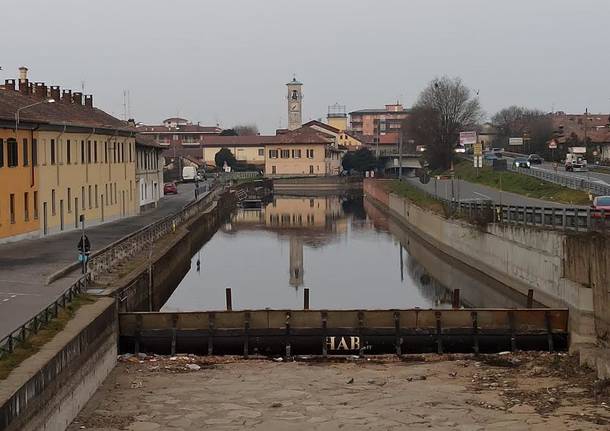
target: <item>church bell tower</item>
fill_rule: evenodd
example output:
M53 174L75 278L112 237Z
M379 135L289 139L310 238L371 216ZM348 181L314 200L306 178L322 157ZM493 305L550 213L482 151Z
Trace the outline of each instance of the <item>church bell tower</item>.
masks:
M288 101L288 130L294 130L302 126L302 100L303 96L302 91L302 83L296 80L296 77L293 77L293 80L286 84L288 91L287 99Z

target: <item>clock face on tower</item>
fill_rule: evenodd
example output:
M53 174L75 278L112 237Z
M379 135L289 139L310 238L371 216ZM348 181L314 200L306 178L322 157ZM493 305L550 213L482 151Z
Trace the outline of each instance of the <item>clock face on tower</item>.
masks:
M299 109L299 104L297 103L291 103L289 108L291 112L297 112Z

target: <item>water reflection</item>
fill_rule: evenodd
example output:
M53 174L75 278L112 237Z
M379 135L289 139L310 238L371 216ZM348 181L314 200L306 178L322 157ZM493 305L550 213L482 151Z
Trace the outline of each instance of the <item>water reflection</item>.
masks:
M451 303L451 289L458 288L469 291L463 284L479 287L464 275L448 278L434 272L435 267L456 276L460 270L453 268L449 271L427 252L384 214L360 196L335 195L303 197L276 196L260 209L238 209L205 246L193 257L192 267L163 308L164 311L217 310L224 308L224 291L227 286L233 289L233 309L287 308L300 310L303 306L303 287L309 287L311 308L325 309L448 307ZM464 305L478 305L470 293ZM506 306L507 302L500 298L495 306Z

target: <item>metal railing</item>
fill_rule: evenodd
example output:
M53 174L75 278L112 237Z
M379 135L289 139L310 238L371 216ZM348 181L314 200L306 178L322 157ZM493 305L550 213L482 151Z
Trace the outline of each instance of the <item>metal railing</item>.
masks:
M593 180L574 176L569 174L556 171L552 171L541 169L537 169L516 167L507 159L507 168L509 171L531 176L549 182L573 189L592 193L595 195L610 195L610 186L602 184ZM527 157L525 155L518 153L503 151L503 154L511 158ZM492 166L494 161L484 159L484 164L488 166ZM468 155L464 155L460 157L468 160L472 160L472 156Z
M9 333L9 334L0 340L0 358L13 352L18 345L23 343L30 335L35 334L53 319L58 317L60 310L66 308L72 301L78 295L86 292L89 279L89 274L83 276L74 283L58 298L28 321Z
M602 210L596 210L586 207L548 207L526 206L497 204L488 200L452 200L436 195L407 182L410 186L415 187L421 192L443 204L447 215L467 218L469 220L484 223L502 223L551 228L565 230L598 230L610 228L610 212Z
M507 164L508 170L537 178L573 189L592 193L596 195L610 195L610 186L609 186L586 179L569 175L561 174L557 172L539 169L532 169L516 167L511 164Z
M224 190L224 186L215 188L199 199L188 204L180 211L132 233L111 244L94 254L88 264L89 272L93 281L102 274L112 272L117 263L133 256L147 248L153 243L162 237L170 233L175 232L177 228L192 218L195 214L199 213L209 206Z

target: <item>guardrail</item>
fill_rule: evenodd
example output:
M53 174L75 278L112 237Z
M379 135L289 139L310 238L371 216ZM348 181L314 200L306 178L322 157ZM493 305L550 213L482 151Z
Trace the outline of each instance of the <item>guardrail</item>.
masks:
M522 206L498 204L488 200L464 200L460 201L447 199L419 188L417 189L423 193L441 202L449 216L463 216L471 220L483 223L502 223L553 228L565 230L598 230L610 228L610 212L603 210L595 210L590 208L568 207L550 207Z
M82 293L86 292L89 279L89 274L83 276L74 283L57 299L28 321L9 333L9 334L0 340L0 358L13 352L17 346L25 341L29 335L35 334L47 324L51 320L58 317L60 309L64 309L72 302L73 298Z
M572 189L581 190L586 192L590 192L596 195L610 195L610 186L608 186L598 183L586 179L541 169L531 169L516 167L511 164L507 164L507 168L511 171L541 179L553 183L567 187Z
M149 247L160 238L176 230L180 226L196 214L206 208L224 191L224 187L218 187L209 192L204 196L199 199L188 204L180 211L130 234L111 244L94 254L90 259L88 266L91 280L95 280L101 274L111 272L114 266L120 261L131 257Z
M507 169L510 171L534 177L556 184L573 189L592 193L596 195L610 195L610 186L602 184L580 177L573 176L569 174L540 169L514 167L512 163L507 163ZM518 153L503 151L502 153L511 158L526 157L528 156ZM492 166L492 160L484 160L484 165ZM467 159L472 160L472 156L468 156Z

